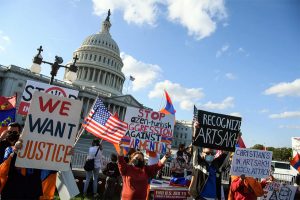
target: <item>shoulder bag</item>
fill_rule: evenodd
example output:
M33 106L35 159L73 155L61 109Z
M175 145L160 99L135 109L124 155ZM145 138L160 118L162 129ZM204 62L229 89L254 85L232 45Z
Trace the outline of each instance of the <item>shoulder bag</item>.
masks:
M85 171L92 171L94 168L94 162L95 158L97 155L100 148L100 145L96 152L94 158L90 159L88 159L85 161L84 168Z

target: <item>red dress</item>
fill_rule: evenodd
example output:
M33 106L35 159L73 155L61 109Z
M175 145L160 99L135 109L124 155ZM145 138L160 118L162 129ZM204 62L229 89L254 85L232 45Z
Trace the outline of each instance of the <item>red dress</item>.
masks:
M164 165L159 162L156 164L148 166L144 166L143 168L139 168L132 165L128 165L125 161L123 156L119 156L118 159L118 165L123 181L123 186L121 198L123 200L145 200L147 196L147 188L150 178L152 178L156 175L159 170L163 168Z

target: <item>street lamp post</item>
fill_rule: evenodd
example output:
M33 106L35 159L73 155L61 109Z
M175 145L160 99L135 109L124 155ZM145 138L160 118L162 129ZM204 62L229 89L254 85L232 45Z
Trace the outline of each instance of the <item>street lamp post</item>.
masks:
M31 72L38 74L40 73L41 69L41 64L43 63L51 65L51 70L50 75L51 73L51 78L49 84L52 85L53 83L54 77L56 76L59 69L61 67L68 69L68 71L66 75L66 79L72 82L73 82L77 79L77 75L76 73L78 69L78 68L75 64L78 59L77 54L73 59L73 63L69 66L59 65L64 62L63 61L62 57L56 56L55 57L55 62L53 63L47 61L43 61L43 57L42 57L41 53L43 50L41 45L37 50L38 50L38 54L33 58L33 63L31 67Z

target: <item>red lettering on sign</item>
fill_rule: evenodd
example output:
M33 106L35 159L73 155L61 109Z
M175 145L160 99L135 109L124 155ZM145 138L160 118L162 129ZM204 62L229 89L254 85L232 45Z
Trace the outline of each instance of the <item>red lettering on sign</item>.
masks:
M59 112L61 115L70 116L68 114L63 111L68 110L70 110L69 106L68 108L67 105L71 105L71 103L67 101L63 101Z
M45 111L48 107L49 113L52 113L56 108L59 105L60 101L61 100L56 101L54 105L53 104L52 99L50 99L44 104L42 96L39 97L39 102L40 108L42 112L46 112Z
M69 112L70 108L69 106L72 104L68 101L63 101L62 104L60 100L58 100L55 102L53 102L54 100L50 98L47 102L44 102L43 98L41 95L39 98L40 111L45 112L47 109L49 113L51 113L59 106L60 102L61 104L59 111L59 114L63 116L69 116L67 112L68 110Z

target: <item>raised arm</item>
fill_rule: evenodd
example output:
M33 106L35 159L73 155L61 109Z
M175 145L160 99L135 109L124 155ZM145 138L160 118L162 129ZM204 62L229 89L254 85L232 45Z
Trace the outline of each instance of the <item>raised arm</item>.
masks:
M164 165L169 157L170 157L171 153L169 152L167 153L166 153L164 157L157 163L153 165L147 166L146 166L145 170L146 168L146 173L147 173L149 177L154 177L157 173L158 171L164 167Z
M128 166L124 159L124 155L123 150L124 150L123 145L122 147L120 143L119 145L118 160L118 166L120 173L122 176L125 175L126 175Z

